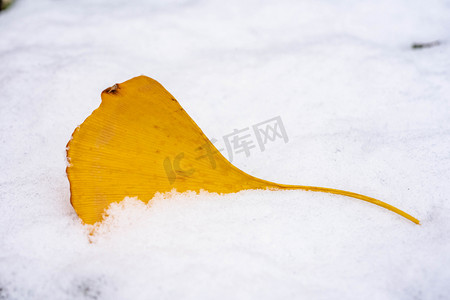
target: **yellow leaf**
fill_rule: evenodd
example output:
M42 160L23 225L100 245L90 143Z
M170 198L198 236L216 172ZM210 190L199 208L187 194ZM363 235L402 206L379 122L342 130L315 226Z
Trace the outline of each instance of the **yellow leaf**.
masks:
M156 192L168 192L175 189L179 192L203 190L218 193L232 193L249 189L297 189L343 195L363 200L381 206L399 214L415 223L420 224L417 219L402 211L384 202L360 194L327 188L279 184L256 178L241 171L224 158L170 93L156 81L144 76L140 76L102 91L102 103L74 132L67 146L67 156L69 165L66 170L70 183L71 203L79 216L87 225L102 221L105 210L112 202L119 202L126 197L137 197L143 201L149 201Z

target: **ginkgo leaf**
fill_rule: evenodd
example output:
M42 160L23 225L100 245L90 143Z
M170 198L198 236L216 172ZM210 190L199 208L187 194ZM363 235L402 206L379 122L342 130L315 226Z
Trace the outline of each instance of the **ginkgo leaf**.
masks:
M373 198L350 192L328 188L279 184L256 178L243 172L226 160L171 94L155 80L144 76L140 76L102 91L102 103L74 132L67 146L67 154L68 162L67 173L70 183L71 203L79 216L87 225L102 221L105 211L111 203L121 201L126 197L137 197L143 201L149 201L157 192L162 193L175 189L179 192L204 190L221 194L250 189L297 189L343 195L363 200L388 209L418 224L419 220L388 204Z

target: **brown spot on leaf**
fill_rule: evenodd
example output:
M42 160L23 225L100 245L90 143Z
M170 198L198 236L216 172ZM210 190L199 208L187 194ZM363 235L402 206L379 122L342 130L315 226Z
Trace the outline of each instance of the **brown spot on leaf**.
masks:
M113 86L106 89L101 93L105 93L112 94L117 94L118 92L119 86L118 84L114 84Z

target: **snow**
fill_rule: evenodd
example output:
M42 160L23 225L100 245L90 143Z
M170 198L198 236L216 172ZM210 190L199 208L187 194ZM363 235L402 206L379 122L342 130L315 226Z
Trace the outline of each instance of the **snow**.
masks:
M8 10L0 12L0 100L0 299L383 299L446 299L450 293L450 204L448 200L450 171L450 48L449 44L450 2L434 0L360 1L174 1L83 1L17 0ZM296 191L248 191L222 196L208 193L159 195L148 204L131 198L109 208L109 218L89 236L90 228L82 224L69 203L69 186L65 173L65 147L74 129L99 105L101 90L144 73L165 85L208 136L217 138L280 115L290 142L275 141L263 152L254 150L249 157L235 154L233 164L255 176L282 183L332 187L369 195L394 205L422 220L420 227L386 210L358 200L326 194ZM441 46L417 50L410 49L413 43L440 40Z

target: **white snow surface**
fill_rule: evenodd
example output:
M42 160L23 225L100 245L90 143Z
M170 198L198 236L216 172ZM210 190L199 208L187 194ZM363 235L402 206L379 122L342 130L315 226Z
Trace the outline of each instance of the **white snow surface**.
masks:
M448 299L450 295L450 187L450 30L450 2L434 0L329 1L325 0L284 1L116 1L18 0L0 16L0 299ZM241 129L280 115L290 140L270 142L264 152L254 150L249 157L236 154L233 163L248 173L274 182L332 187L369 195L401 208L421 220L420 226L386 210L362 201L328 194L297 191L246 191L222 196L208 193L158 195L147 204L131 197L110 208L109 216L92 237L70 205L69 185L65 172L65 147L74 129L99 105L102 89L142 74L155 78L168 89L209 137L220 138L236 129ZM410 49L413 42L443 41L439 46L417 50Z

